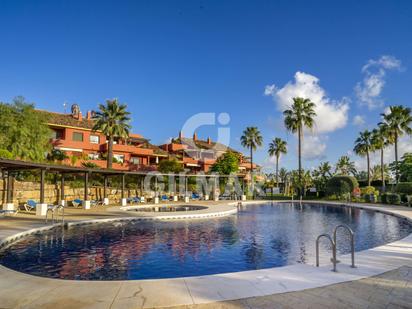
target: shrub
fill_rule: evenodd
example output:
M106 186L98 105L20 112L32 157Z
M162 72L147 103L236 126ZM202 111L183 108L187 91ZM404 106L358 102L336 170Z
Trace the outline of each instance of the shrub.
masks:
M384 193L381 197L383 203L388 204L390 204L399 205L401 201L401 198L399 194L395 193Z
M12 153L7 150L3 149L0 149L0 158L5 159L14 159L14 157Z
M100 167L96 164L92 162L83 161L81 164L82 164L82 167L87 168L92 168L90 169L98 168Z
M396 185L395 190L398 193L402 193L410 195L412 194L412 182L401 182Z
M359 190L361 190L361 194L363 195L367 195L376 194L376 189L372 186L365 186L367 187L363 187Z
M345 194L352 193L354 189L358 187L359 185L355 177L351 176L334 176L328 180L326 187L326 191L328 195L336 195L341 196Z

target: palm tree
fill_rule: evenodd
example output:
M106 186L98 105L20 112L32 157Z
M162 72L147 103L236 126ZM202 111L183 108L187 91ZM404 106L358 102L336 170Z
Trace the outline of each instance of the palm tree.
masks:
M246 148L250 148L250 162L251 176L252 192L254 192L253 187L253 151L257 149L257 147L262 146L263 140L262 136L260 132L257 127L248 127L243 131L243 135L241 137L241 145Z
M286 193L287 192L286 183L287 178L289 173L288 172L285 168L281 168L279 171L279 177L281 181L283 184L284 188L283 193Z
M385 181L384 170L385 166L384 161L384 151L385 147L389 144L388 135L388 133L385 126L381 125L378 128L373 130L372 133L372 144L375 150L380 150L380 172L382 184L382 190L385 191Z
M258 146L262 146L263 140L262 136L260 132L257 127L248 127L243 131L243 135L241 137L241 145L246 148L250 149L250 167L252 174L253 172L253 151L257 149Z
M332 175L332 167L329 162L322 162L312 173L313 179L318 191L325 191L326 187L326 184L328 180Z
M275 173L276 181L276 185L278 188L278 171L279 159L281 154L286 154L287 152L287 142L283 140L280 138L276 138L269 144L269 148L268 152L270 156L275 156L276 158L276 175Z
M383 176L382 173L382 166L380 165L376 165L371 168L371 177L372 181L377 180L382 180L382 175L384 180L389 179L390 175L389 174L389 169L388 165L384 164L383 169Z
M359 133L359 137L356 139L354 148L354 152L359 155L362 156L366 156L367 160L367 176L368 186L372 185L371 184L370 173L370 151L374 150L372 142L372 132L366 130L364 131Z
M284 123L287 130L298 134L298 163L299 179L302 180L302 168L301 159L302 147L303 131L304 127L312 128L314 125L314 118L316 114L314 110L315 104L308 99L297 97L293 99L293 103L290 109L284 111L283 114L285 118Z
M355 163L354 162L350 160L349 156L344 155L346 156L341 156L338 160L336 164L335 173L342 175L348 176L350 174L355 175L356 173Z
M411 126L412 122L411 108L400 105L398 106L389 106L389 113L385 113L381 114L383 121L379 125L383 126L385 131L387 132L389 141L394 144L395 152L395 164L396 184L399 180L398 147L398 138L405 134L412 135L412 130Z
M128 138L131 126L129 124L130 119L129 117L130 113L126 111L127 105L125 104L119 104L117 99L106 100L106 104L99 104L99 111L95 114L96 121L92 131L100 131L105 134L108 139L108 147L107 164L107 168L112 168L113 158L113 143L115 137L122 138Z

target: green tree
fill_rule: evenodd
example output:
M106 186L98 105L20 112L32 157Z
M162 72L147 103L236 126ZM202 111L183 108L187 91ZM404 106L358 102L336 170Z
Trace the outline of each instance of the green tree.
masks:
M379 150L380 152L380 173L382 184L382 190L385 191L386 184L385 181L385 173L384 154L384 150L387 146L389 144L387 128L384 126L380 125L378 128L373 130L372 133L372 145L374 149L375 150ZM376 175L376 171L374 166L373 174Z
M164 160L160 161L158 168L159 172L164 173L179 173L183 171L184 170L183 165L183 164L179 162L175 159L171 159L169 160Z
M254 186L253 165L253 151L255 150L263 144L263 138L260 132L257 127L248 127L243 131L243 135L241 137L241 145L246 148L250 148L250 158L251 180L251 189L253 195L254 193Z
M390 168L394 173L396 170L396 165L399 169L399 180L402 182L412 182L412 153L405 153L402 157L398 164L397 166L396 162L390 164Z
M314 183L316 187L317 191L324 192L325 192L327 182L332 175L332 167L329 162L322 162L312 173Z
M211 171L214 172L218 173L222 175L229 175L237 172L239 168L240 159L239 154L229 151L220 156L216 161L211 167Z
M372 132L371 132L367 130L364 131L359 133L359 137L356 139L354 149L353 149L356 154L360 156L365 157L366 155L367 161L367 171L368 175L367 178L368 186L372 185L371 184L370 169L370 152L374 150L372 142Z
M47 154L51 148L50 140L51 132L47 125L48 119L44 114L36 112L33 104L27 103L23 97L16 97L11 104L4 103L0 103L0 148L6 150L11 153L13 158L17 158L23 160L36 161L40 162L45 160Z
M389 106L389 113L385 113L381 114L383 121L379 125L383 126L385 132L387 132L389 141L394 144L395 156L395 175L396 183L400 182L399 181L399 169L398 162L399 164L398 155L398 142L399 138L405 134L412 135L412 130L411 126L412 122L411 108L400 105L398 106Z
M354 175L356 175L357 171L356 172L355 164L354 162L350 160L349 156L344 155L346 156L341 156L338 160L336 164L335 173L339 175L348 176L351 174Z
M288 176L289 174L287 170L288 169L282 168L279 171L279 178L280 180L283 184L284 188L283 193L286 194L287 194L288 190L286 189L288 189L286 185Z
M130 120L129 115L131 114L126 110L128 105L124 104L120 104L117 99L110 99L112 100L107 100L105 105L99 103L99 110L96 114L96 122L93 129L95 131L101 131L107 136L108 140L107 168L112 168L113 158L113 146L114 138L128 138L131 127L129 124Z
M302 173L298 173L300 172L295 170L291 172L291 185L293 189L293 191L297 190L301 194L302 194L306 196L307 187L308 188L313 184L313 180L311 174L309 170L305 171L302 171Z
M287 142L283 140L280 138L276 138L269 144L269 148L268 152L270 156L275 156L276 158L276 171L275 175L276 185L278 187L278 180L279 172L278 174L279 159L281 155L282 154L286 154L287 152Z
M316 115L314 109L316 105L308 99L297 97L293 99L293 103L290 109L284 111L283 114L285 118L284 123L287 130L293 133L297 133L298 137L298 165L299 177L302 178L302 164L301 160L302 154L302 147L303 131L304 127L311 128L314 126L314 118Z
M381 165L376 165L371 168L371 177L372 181L381 180L383 185L387 179L388 180L390 178L389 169L388 165L384 164L383 166Z
M260 132L257 127L248 127L243 131L243 135L241 137L241 145L246 148L250 148L250 165L252 175L253 173L253 151L255 151L258 147L262 146L263 140L262 136Z

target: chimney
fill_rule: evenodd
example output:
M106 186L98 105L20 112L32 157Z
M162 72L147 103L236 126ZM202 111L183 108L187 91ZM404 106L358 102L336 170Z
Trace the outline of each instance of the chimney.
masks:
M78 120L81 121L82 121L82 114L81 110L78 114Z
M207 142L209 145L212 143L211 139L212 138L208 137Z
M194 132L193 137L193 141L197 141L197 134L198 133Z
M91 115L92 114L91 111L87 111L87 115L86 118L87 120L91 120L92 116L91 118Z
M182 139L183 138L183 134L182 131L179 131L179 139Z

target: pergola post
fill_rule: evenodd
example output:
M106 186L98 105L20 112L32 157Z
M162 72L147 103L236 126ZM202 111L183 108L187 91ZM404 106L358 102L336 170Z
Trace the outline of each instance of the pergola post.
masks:
M158 188L158 179L156 174L155 178L155 182L154 189L155 190L154 203L157 204L159 203Z
M214 201L218 201L219 200L218 187L218 176L216 175L214 179L214 183L213 194Z
M241 199L242 201L246 201L247 199L247 197L245 193L245 179L243 176L242 181L242 192Z
M59 205L65 206L65 187L64 189L65 185L65 175L63 172L61 175L61 183L60 187L61 185L60 196L60 200Z
M45 177L46 171L45 169L41 169L40 172L40 201L36 206L36 215L39 216L44 216L47 214L47 210L48 206L46 202L45 204Z
M127 204L127 199L126 199L124 194L125 188L125 174L121 174L121 206L126 206Z
M86 209L90 209L91 205L91 203L89 199L88 193L89 185L89 172L85 172L84 175L84 193L83 208Z
M189 202L189 198L187 190L188 190L188 178L189 177L185 176L185 195L184 199L185 203L188 203Z
M109 199L107 195L108 180L108 176L106 175L104 175L104 179L103 196L103 204L105 205L109 205Z
M7 177L6 196L6 202L7 203L3 204L3 210L14 210L14 205L12 197L12 193L13 187L12 185L14 177L10 171L7 171Z
M177 202L178 200L177 184L177 181L175 175L173 177L173 201Z

